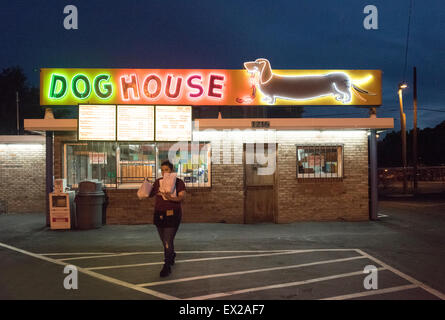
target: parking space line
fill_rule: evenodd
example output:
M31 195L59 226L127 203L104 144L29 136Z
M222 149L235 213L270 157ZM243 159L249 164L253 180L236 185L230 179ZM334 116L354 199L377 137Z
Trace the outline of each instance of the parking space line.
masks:
M325 281L341 278L354 276L357 275L363 275L363 270L355 272L347 273L324 277L293 282L272 285L245 289L226 292L212 294L200 296L193 297L184 299L185 300L203 300L219 298L235 295L273 289L278 289L286 287L305 285L306 284ZM380 271L385 270L385 268L379 268L376 270Z
M199 280L220 277L222 277L238 275L254 273L263 272L282 270L289 269L298 268L317 265L348 261L360 259L364 259L367 257L361 256L352 257L348 258L331 260L326 260L309 263L296 265L258 269L228 273L213 274L209 275L192 277L163 281L138 284L136 285L141 287L154 286L175 283L182 282Z
M164 252L162 251L159 251L155 252L129 252L115 253L103 254L96 256L88 256L74 257L59 259L61 261L66 261L77 260L110 257L124 256L133 255L158 254L164 254ZM294 252L296 250L271 250L267 251L262 250L258 251L176 251L176 253L189 253L193 254L198 253L258 253L262 252L266 253L273 252L273 253L277 252L290 252L290 251Z
M76 266L77 270L82 273L86 274L92 277L117 285L131 289L163 299L170 300L176 300L179 298L149 289L139 287L133 284L123 281L90 271L86 269ZM10 250L14 251L42 260L63 266L70 265L67 263L50 258L14 247L0 242L0 246Z
M116 257L125 256L134 255L134 253L120 253L118 254L100 255L87 256L75 257L59 259L57 260L62 261L66 261L79 260L90 259L101 258ZM161 253L160 251L159 253Z
M388 288L375 290L372 290L364 292L350 294L320 299L321 300L343 300L356 298L368 296L376 295L401 291L417 288L418 288L418 286L413 284L409 285L406 285Z
M401 277L419 287L441 299L441 300L445 300L445 294L444 294L413 278L394 268L384 263L378 259L374 257L359 249L356 249L357 252L365 256L386 268L386 269L391 271Z
M174 261L177 263L192 262L209 261L212 260L235 259L254 257L272 256L277 255L282 255L300 253L295 251L285 251L287 252L271 253L266 254L246 255L228 256L218 257L200 258L194 259L178 260ZM99 270L114 269L123 268L136 267L154 265L164 264L163 260L162 262L143 263L137 264L121 265L96 267L86 268L86 270Z
M277 252L276 250L270 251L247 251L250 252L271 252L273 253L251 255L231 256L215 257L203 258L180 260L176 260L177 263L207 261L212 260L233 259L254 257L269 256L277 255L294 254L302 253L321 252L333 252L354 251L357 249L312 249L308 250L284 250ZM85 268L87 270L101 270L112 269L125 268L145 266L156 265L164 264L164 262L153 262L151 263L144 263L123 265L105 266ZM206 251L208 253L235 252L239 252L241 251ZM198 251L194 253L201 253L206 252L204 251ZM177 253L181 253L179 250Z
M115 254L113 253L96 253L88 252L85 252L81 253L38 253L39 255L46 256L50 256L67 255L101 255L106 255Z

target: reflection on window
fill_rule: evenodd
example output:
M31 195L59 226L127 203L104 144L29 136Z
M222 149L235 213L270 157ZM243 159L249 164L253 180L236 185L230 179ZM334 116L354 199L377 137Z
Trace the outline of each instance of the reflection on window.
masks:
M174 162L174 170L177 174L177 176L185 182L186 186L193 187L210 187L211 185L210 175L211 171L211 152L209 143L187 143L187 149L185 150L177 149ZM168 156L169 151L173 143L158 143L159 161L157 177L161 177L161 169L160 167L162 162L169 159Z
M119 144L118 153L119 163L118 170L119 184L132 183L140 183L146 177L150 182L154 182L156 169L156 150L154 144Z
M90 180L95 179L103 182L106 186L111 187L116 186L116 149L113 143L105 142L91 142L87 143L80 143L64 144L64 176L67 180L67 185L73 187L77 187L79 182L85 180Z
M64 143L64 176L67 180L67 185L73 188L77 187L80 181L95 179L103 182L106 187L131 188L137 188L146 177L151 182L162 176L160 168L162 162L168 159L168 153L173 143L128 143L106 142L84 142L80 143ZM174 168L180 178L190 187L211 187L211 154L209 143L185 143L185 148L177 151L174 161Z
M339 178L343 177L343 171L342 146L322 146L297 146L297 178L319 178L324 179L335 178Z

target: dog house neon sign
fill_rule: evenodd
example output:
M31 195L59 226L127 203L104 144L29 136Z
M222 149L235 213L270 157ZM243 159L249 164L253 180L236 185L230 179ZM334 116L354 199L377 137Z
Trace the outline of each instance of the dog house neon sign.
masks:
M196 70L180 69L82 69L78 68L58 69L41 69L40 90L40 105L111 104L203 105L226 105L230 106L253 105L381 105L381 71L377 70L272 70L267 59L257 59L244 63L244 69L237 70L215 69L200 69Z

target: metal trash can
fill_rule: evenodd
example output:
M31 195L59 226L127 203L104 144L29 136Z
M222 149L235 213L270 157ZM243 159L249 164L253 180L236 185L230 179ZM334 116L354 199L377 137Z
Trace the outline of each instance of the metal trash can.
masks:
M96 180L87 180L79 183L78 192L75 198L76 206L76 215L77 229L89 229L100 228L102 225L102 219L104 206L105 196L102 183Z

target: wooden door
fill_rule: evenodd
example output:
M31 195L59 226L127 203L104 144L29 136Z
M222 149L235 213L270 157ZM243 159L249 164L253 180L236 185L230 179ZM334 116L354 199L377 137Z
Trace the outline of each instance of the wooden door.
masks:
M271 223L275 222L275 203L276 199L275 194L275 182L276 174L274 169L272 174L263 175L259 173L258 168L267 167L268 164L259 164L255 154L257 148L255 144L244 144L244 177L245 193L244 216L244 223L248 224L259 223ZM263 151L267 156L269 151L266 144ZM276 167L276 152L271 150L274 154Z

